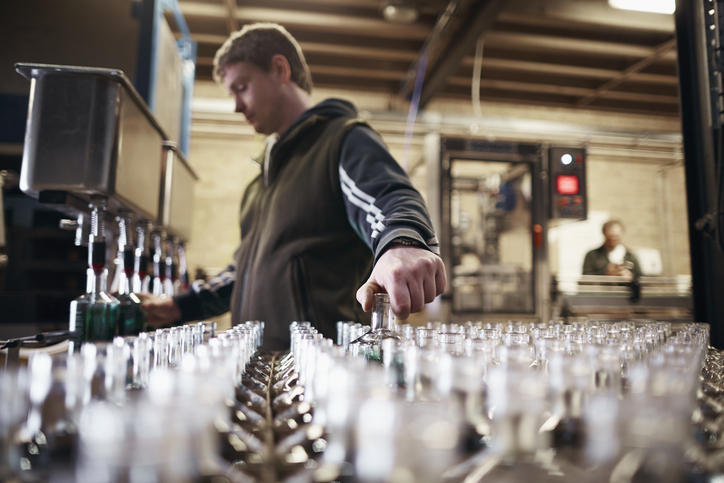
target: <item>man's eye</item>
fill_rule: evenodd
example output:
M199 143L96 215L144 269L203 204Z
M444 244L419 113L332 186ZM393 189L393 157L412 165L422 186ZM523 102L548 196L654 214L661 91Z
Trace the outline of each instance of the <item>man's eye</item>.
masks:
M245 91L246 89L246 85L237 85L235 88L235 92L240 93Z

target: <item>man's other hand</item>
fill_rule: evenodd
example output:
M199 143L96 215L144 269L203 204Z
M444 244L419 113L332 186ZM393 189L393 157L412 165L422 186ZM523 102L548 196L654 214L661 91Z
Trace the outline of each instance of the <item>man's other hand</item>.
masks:
M369 279L357 292L357 299L365 312L371 311L375 293L386 292L389 296L392 310L399 319L405 320L410 314L422 311L426 303L431 303L436 297L444 292L446 284L446 277L444 265L440 257L425 249L400 245L394 245L385 251L376 264Z
M149 327L156 328L171 324L181 319L181 310L172 298L164 296L159 297L148 294L137 294L142 303L141 306L142 310L146 312L147 316L147 323Z
M633 276L631 271L627 269L624 265L620 265L611 263L609 263L606 268L606 275L623 277L632 278Z

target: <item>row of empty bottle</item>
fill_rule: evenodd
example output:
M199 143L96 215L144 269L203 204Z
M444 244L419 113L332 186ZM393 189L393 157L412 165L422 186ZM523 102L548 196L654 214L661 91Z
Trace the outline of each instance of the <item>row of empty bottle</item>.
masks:
M314 420L326 428L328 448L319 464L343 474L352 467L356 480L369 481L541 481L688 481L698 474L719 475L724 468L724 450L716 459L709 457L722 428L724 404L708 401L710 440L703 441L700 420L692 425L692 414L702 420L701 377L720 378L721 352L708 347L709 327L705 324L677 324L650 321L590 322L572 324L508 323L430 324L423 328L401 327L401 334L353 339L348 346L330 347L310 325L298 324L292 329L292 343L307 401L315 408ZM707 381L708 394L724 395L724 385ZM338 341L346 342L350 324L341 323ZM375 339L378 347L370 351L354 348ZM713 410L720 422L713 424Z
M223 448L229 446L229 433L223 433L224 428L233 428L233 417L241 404L236 397L243 378L250 378L248 372L260 357L256 349L262 341L263 323L249 322L222 333L211 334L211 324L187 326L126 338L115 338L112 343L84 343L79 351L54 355L39 353L31 356L27 368L0 372L0 481L104 483L121 482L148 482L253 481L252 477L223 457Z

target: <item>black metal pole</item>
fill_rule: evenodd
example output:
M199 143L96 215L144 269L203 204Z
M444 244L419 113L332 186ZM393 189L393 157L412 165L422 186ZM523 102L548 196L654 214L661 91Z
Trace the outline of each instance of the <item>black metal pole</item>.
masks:
M689 233L693 290L694 320L711 324L711 344L719 349L724 347L724 258L712 233L711 224L705 223L706 218L716 210L718 182L716 178L715 160L714 129L712 122L711 101L704 15L704 0L677 0L675 17L680 85L680 100L689 224Z

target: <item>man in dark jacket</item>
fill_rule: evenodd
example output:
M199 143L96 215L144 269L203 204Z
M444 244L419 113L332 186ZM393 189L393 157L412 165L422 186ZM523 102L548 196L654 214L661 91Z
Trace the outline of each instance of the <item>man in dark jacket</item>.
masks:
M621 238L623 234L623 226L621 222L617 220L610 220L604 224L602 229L605 239L604 244L599 248L589 251L585 257L582 271L583 275L607 275L629 277L641 277L641 271L640 265L635 255L627 250L621 243Z
M333 337L336 320L364 320L364 313L370 311L374 292L388 292L394 313L401 319L421 309L444 291L446 278L429 214L419 193L385 147L379 135L359 119L352 103L331 98L315 106L311 99L312 80L301 49L288 32L276 24L254 24L233 34L217 53L214 63L214 78L225 86L236 102L236 112L242 112L257 132L269 135L263 159L258 160L262 171L246 190L241 204L241 244L229 269L207 283L194 284L189 292L170 299L151 299L144 303L151 325L205 318L231 310L233 324L249 320L266 321L265 346L274 350L289 347L288 324L294 320L309 320L328 337Z

